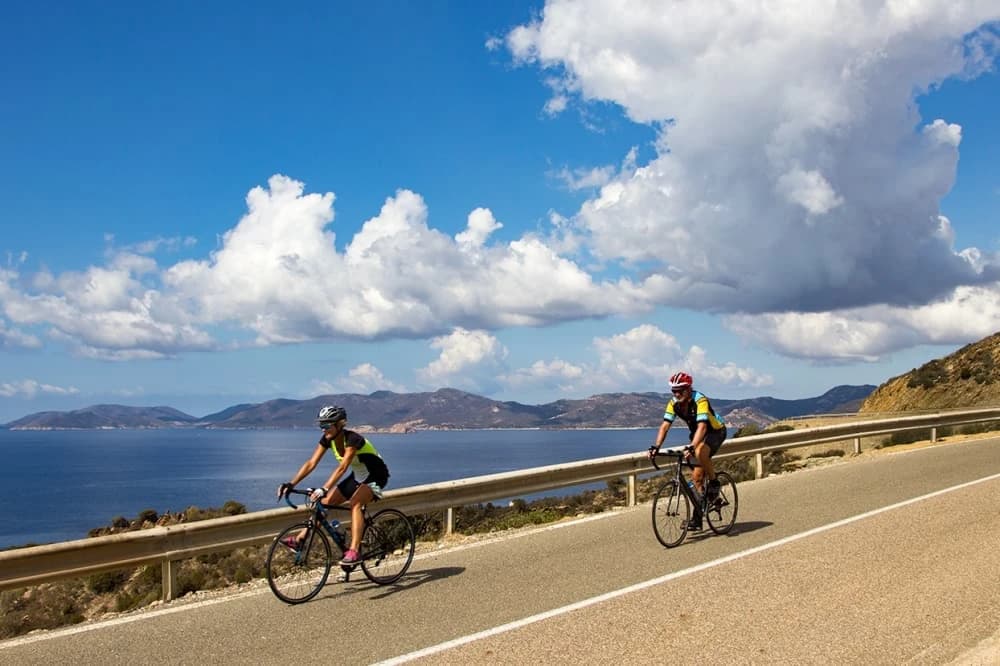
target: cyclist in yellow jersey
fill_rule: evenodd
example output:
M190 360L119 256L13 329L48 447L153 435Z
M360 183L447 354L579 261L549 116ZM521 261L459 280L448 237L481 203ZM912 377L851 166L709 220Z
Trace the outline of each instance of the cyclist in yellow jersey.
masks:
M340 563L344 565L357 564L360 560L358 551L364 526L363 506L381 497L389 477L388 468L372 443L357 432L346 429L347 416L345 408L333 405L320 408L317 421L324 431L310 459L306 461L288 483L281 484L278 489L279 500L290 488L312 473L327 450L332 450L339 464L322 487L315 490L311 497L313 501L322 501L325 506L339 505L349 501L352 512L351 544ZM358 482L354 472L364 475L364 481ZM299 539L304 535L303 531L293 539Z
M670 385L673 396L666 405L663 420L649 454L651 460L662 445L676 417L682 418L689 427L689 438L696 460L702 466L692 469L692 479L698 493L707 492L710 501L718 496L719 488L711 458L722 445L726 437L726 426L720 416L713 410L707 397L692 388L693 378L689 373L679 372L670 377ZM701 515L697 508L687 528L694 530L701 529ZM705 474L708 478L707 491L703 481Z

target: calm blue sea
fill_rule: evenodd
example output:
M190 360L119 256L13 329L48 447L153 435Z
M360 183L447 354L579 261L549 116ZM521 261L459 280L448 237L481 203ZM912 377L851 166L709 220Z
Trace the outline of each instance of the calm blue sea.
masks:
M306 430L183 430L25 431L0 431L0 453L5 461L0 471L0 548L29 543L45 543L83 538L91 528L108 525L115 516L133 518L143 510L180 512L190 506L219 507L229 500L241 502L251 511L278 507L273 498L277 484L288 479L313 452L319 433ZM533 430L420 432L408 434L369 434L391 469L390 489L645 450L653 442L654 429L630 430L543 431ZM334 456L328 454L304 485L317 485L325 481L334 464ZM686 440L686 429L674 428L668 440L679 442ZM573 489L561 489L548 494L569 495Z

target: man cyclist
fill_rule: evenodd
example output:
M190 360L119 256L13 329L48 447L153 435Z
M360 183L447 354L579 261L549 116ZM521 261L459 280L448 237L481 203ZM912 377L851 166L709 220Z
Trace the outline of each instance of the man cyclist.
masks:
M322 407L318 414L317 421L323 433L313 454L300 468L290 481L279 486L278 493L279 499L314 470L325 453L331 449L339 463L324 485L313 492L310 499L322 502L324 506L339 505L349 501L351 509L351 544L340 563L344 565L352 565L361 561L358 552L364 527L363 506L381 497L390 475L387 466L371 442L357 432L346 429L347 415L343 407L331 405ZM294 548L304 535L304 531L294 537L286 544ZM364 480L359 483L354 473L364 475Z
M670 385L672 397L666 405L662 423L655 439L654 444L649 450L650 460L659 451L676 417L683 419L688 425L690 446L700 466L692 469L692 477L696 490L700 493L705 492L703 480L704 475L708 476L707 493L710 501L716 498L719 492L719 485L711 458L723 444L727 433L725 424L719 415L715 412L706 396L692 388L693 380L691 375L682 371L670 376ZM694 514L688 524L689 530L700 530L702 519L700 507L696 506ZM692 455L689 451L687 459Z

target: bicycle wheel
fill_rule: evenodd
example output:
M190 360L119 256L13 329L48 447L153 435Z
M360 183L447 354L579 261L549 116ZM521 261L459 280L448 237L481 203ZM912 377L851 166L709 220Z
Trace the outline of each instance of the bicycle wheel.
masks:
M395 509L386 509L367 518L362 537L361 550L362 560L361 567L368 580L380 585L391 584L400 578L408 569L413 559L415 547L415 533L411 522L403 513Z
M654 534L660 543L667 548L675 547L683 541L687 532L687 524L691 514L690 502L686 495L679 489L676 479L670 479L659 488L654 498L652 508L652 518Z
M707 506L706 516L709 527L716 534L720 535L728 533L734 525L736 519L738 507L738 497L735 483L730 475L724 472L719 472L716 477L720 484L719 496Z
M290 604L302 603L312 598L322 589L328 578L333 561L331 547L328 539L322 531L305 523L301 523L292 526L281 532L271 545L268 553L265 567L267 580L272 591L281 600ZM295 549L284 544L282 540L289 536L294 536L304 529L308 530L299 547Z

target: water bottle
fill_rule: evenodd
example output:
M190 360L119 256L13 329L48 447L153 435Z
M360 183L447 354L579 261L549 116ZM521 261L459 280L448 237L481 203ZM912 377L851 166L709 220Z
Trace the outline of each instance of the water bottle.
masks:
M344 532L340 527L340 522L334 518L329 521L330 525L333 529L332 534L335 541L342 551L346 549L346 536Z
M697 502L700 503L701 501L701 495L697 490L692 480L688 480L688 485L692 492Z

